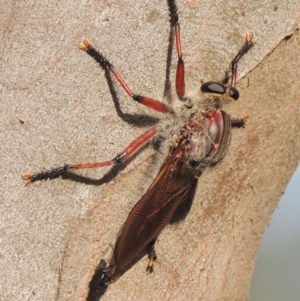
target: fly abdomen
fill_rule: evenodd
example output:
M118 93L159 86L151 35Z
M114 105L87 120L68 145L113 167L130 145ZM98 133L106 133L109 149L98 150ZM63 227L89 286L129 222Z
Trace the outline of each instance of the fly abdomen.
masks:
M89 289L90 287L88 298L87 296L87 301L98 301L101 296L105 293L108 286L110 284L112 275L115 273L115 267L109 264L104 260L101 260L92 279L89 284Z

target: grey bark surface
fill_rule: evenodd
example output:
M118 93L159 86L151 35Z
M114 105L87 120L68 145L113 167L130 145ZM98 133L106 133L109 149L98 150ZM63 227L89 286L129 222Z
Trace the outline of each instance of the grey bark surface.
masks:
M115 84L123 119L118 116L103 71L78 46L84 37L90 38L94 46L107 56L135 92L163 100L169 30L167 2L162 1L115 1L75 2L53 1L49 3L7 1L1 5L1 70L0 81L2 99L0 105L1 118L0 133L1 170L0 225L1 229L0 292L2 300L85 300L88 290L88 284L98 263L105 255L130 210L152 180L147 174L154 162L153 151L149 147L108 183L100 180L110 169L82 171L81 175L95 180L85 184L80 180L58 179L25 187L20 177L23 171L33 172L67 163L98 161L111 159L146 128L123 120L132 121L137 114L140 124L144 123L143 115L163 117L135 103ZM256 45L239 66L239 83L240 99L224 108L234 117L250 115L245 129L234 130L230 149L223 161L215 167L207 169L201 177L191 210L184 221L166 228L161 235L156 247L161 265L156 268L154 275L149 276L144 272L148 260L144 257L109 288L102 300L247 300L250 281L260 240L271 216L300 158L300 44L299 26L300 1L286 1L284 5L279 1L220 1L216 4L210 1L195 1L187 0L178 2L188 90L200 87L200 80L220 80L242 43L246 32L253 32ZM173 85L176 63L174 51L170 78Z

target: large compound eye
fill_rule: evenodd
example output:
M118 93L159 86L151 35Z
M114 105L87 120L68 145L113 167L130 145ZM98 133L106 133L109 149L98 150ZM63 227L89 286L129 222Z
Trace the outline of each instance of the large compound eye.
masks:
M215 82L211 81L210 82L206 82L201 85L201 91L205 93L210 93L223 95L226 91L226 86L223 84L219 82Z
M229 95L232 99L237 100L239 97L239 93L237 89L233 87L229 87Z

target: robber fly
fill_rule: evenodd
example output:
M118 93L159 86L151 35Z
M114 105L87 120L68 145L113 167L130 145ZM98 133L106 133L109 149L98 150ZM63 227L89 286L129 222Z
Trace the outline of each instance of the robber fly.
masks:
M22 177L28 184L39 180L52 179L58 177L67 171L116 165L121 163L130 158L149 142L158 141L163 141L168 152L166 160L152 184L130 212L117 238L112 257L107 261L102 259L96 271L93 284L90 284L90 295L101 296L117 272L130 264L142 250L148 249L149 260L147 271L152 272L157 260L154 244L158 236L170 221L176 210L185 200L204 168L215 165L223 158L229 146L232 127L244 127L247 115L240 119L233 119L222 109L223 103L239 99L239 93L236 87L238 62L249 49L254 45L251 34L247 32L245 42L240 50L231 62L231 77L227 74L222 82L212 81L203 83L197 93L191 97L185 95L184 62L182 56L179 20L175 0L168 0L171 26L175 36L177 54L178 58L176 76L176 90L178 98L168 105L154 99L133 93L121 76L107 58L95 49L87 38L80 44L80 49L85 50L105 70L110 71L125 91L132 99L149 108L159 112L167 114L166 118L147 130L127 146L122 153L110 160L106 161L72 165L68 164L60 167L34 174L23 173Z

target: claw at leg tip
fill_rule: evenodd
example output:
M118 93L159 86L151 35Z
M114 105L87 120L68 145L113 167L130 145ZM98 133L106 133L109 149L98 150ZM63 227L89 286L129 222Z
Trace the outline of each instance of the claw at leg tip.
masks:
M25 180L25 186L27 186L32 183L32 178L30 173L26 172L24 172L21 176L22 179Z
M248 114L244 114L242 117L242 118L245 122L249 117L249 115Z
M85 38L83 42L83 44L82 42L79 46L80 49L86 51L91 47L91 43L89 39Z
M251 43L253 38L253 33L251 32L247 32L246 35L246 43Z

